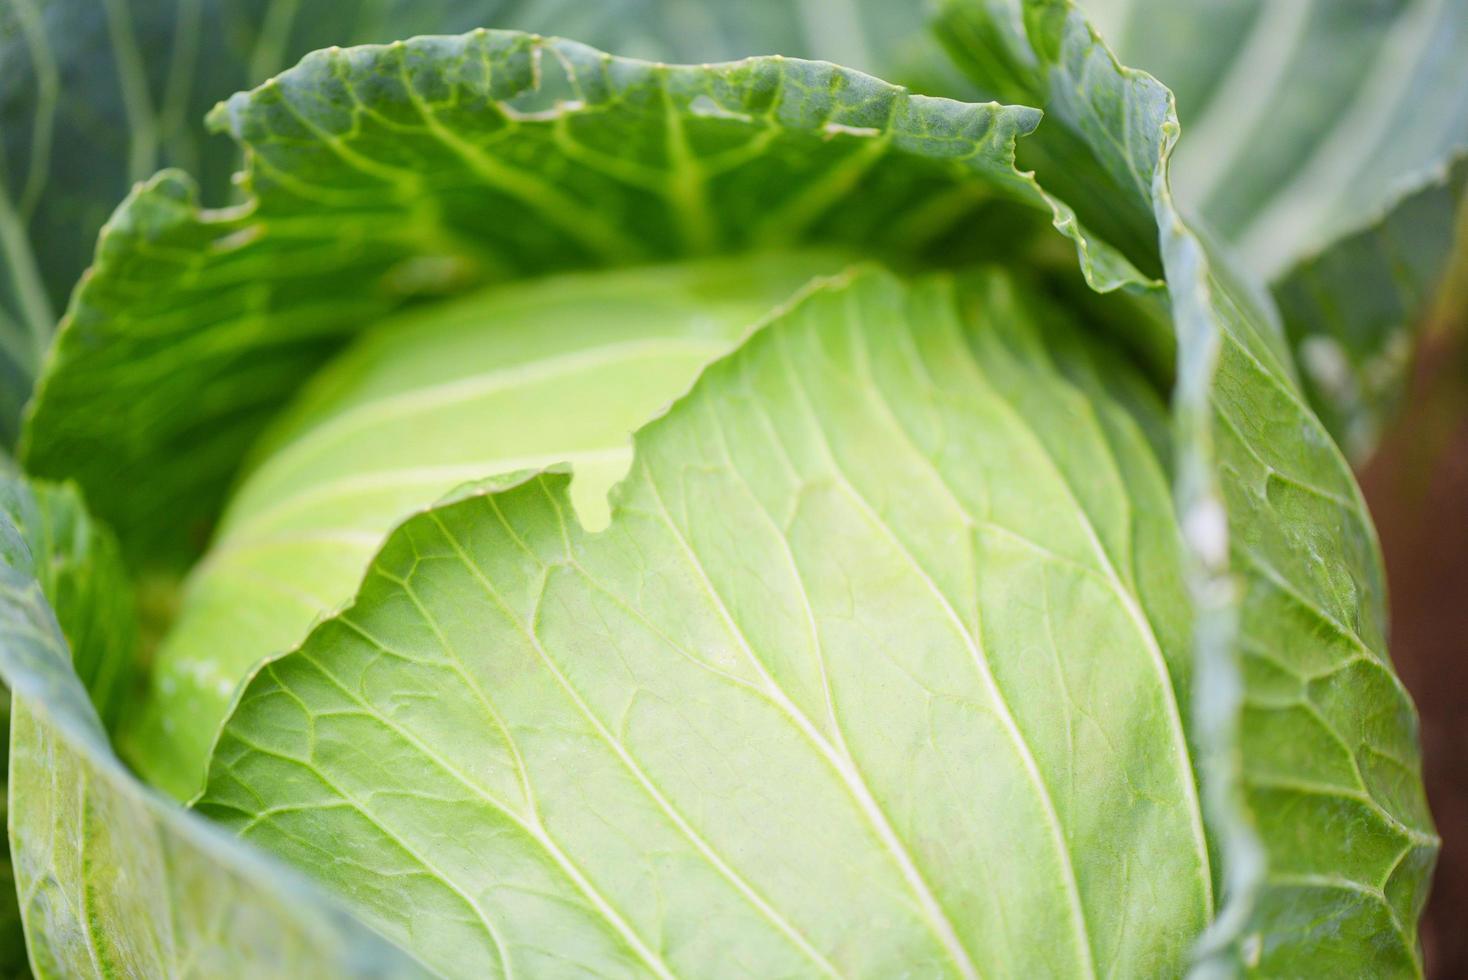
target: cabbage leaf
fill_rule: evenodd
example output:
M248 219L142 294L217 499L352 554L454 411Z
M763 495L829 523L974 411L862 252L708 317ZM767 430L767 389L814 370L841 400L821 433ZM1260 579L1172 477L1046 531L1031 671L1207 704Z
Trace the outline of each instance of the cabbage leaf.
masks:
M1414 929L1438 847L1421 787L1416 714L1386 655L1383 572L1374 529L1344 457L1307 405L1281 351L1282 339L1258 310L1268 299L1252 292L1185 223L1172 200L1168 166L1179 129L1171 93L1150 75L1120 66L1073 4L1042 0L1026 5L1023 22L990 20L983 5L957 0L946 8L945 40L981 81L989 65L972 41L997 37L1031 69L1024 84L1071 133L1069 166L1095 169L1157 217L1161 253L1179 337L1179 365L1172 406L1178 430L1177 502L1192 553L1198 688L1196 725L1213 839L1219 848L1225 902L1198 952L1206 970L1282 973L1356 971L1369 954L1373 974L1421 973Z
M1190 669L1180 550L1163 470L1123 397L1157 417L1164 408L1123 364L1002 273L903 284L887 273L861 269L819 287L704 374L691 394L641 433L606 531L585 532L568 506L564 474L531 475L509 491L471 492L408 520L378 555L353 606L250 681L219 741L200 811L325 879L383 931L441 970L460 974L739 975L1164 975L1179 972L1213 905L1208 850L1183 722Z
M421 976L415 962L356 922L295 873L252 851L140 784L114 756L93 705L71 665L69 636L90 643L107 640L94 628L128 591L115 562L97 559L100 539L89 533L54 535L55 528L92 528L75 492L6 476L0 478L0 673L10 690L10 858L29 945L30 966L39 976L235 974L274 975ZM96 578L91 603L53 604L42 583L56 583L56 567ZM126 637L124 621L109 636Z

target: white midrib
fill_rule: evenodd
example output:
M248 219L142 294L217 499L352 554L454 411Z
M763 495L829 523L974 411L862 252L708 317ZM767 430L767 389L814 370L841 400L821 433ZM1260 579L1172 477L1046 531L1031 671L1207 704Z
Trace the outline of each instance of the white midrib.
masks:
M141 50L138 43L129 5L120 0L101 0L115 57L118 84L129 129L129 178L133 181L142 181L156 169L159 133L157 118L148 88Z
M29 213L42 191L49 172L48 161L58 85L58 72L44 34L43 19L33 0L17 0L14 7L21 32L31 56L39 88L33 150L26 182L16 201L12 203L7 189L0 183L0 254L5 256L30 344L26 349L15 352L16 360L29 372L34 372L56 321L37 263L27 229Z
M93 891L85 881L80 881L79 907L76 911L83 933L88 954L97 976L102 977L107 975L100 960L98 946L92 930L93 917L90 907L90 902ZM82 791L77 794L78 815L77 815L79 840L77 845L79 862L83 870L87 864L88 844L90 837L87 831L89 822L87 818L87 795L88 783L82 782Z
M261 20L256 40L247 62L251 83L261 81L279 73L282 69L292 25L298 13L300 0L270 0Z
M34 372L43 355L45 340L54 323L50 307L26 230L4 189L0 185L0 254L5 260L20 308L24 334L11 338L8 332L0 335L0 353L7 353L29 374ZM0 317L4 317L4 310L0 308Z
M1195 771L1188 747L1180 709L1165 658L1150 622L1131 591L1122 581L1087 512L1076 497L1070 483L1044 442L1022 413L997 386L991 386L1001 404L1018 426L1028 433L1078 518L1078 522L1111 592L1122 605L1142 641L1161 684L1173 748L1183 773L1181 781L1188 804L1190 827L1202 871L1200 878L1207 918L1211 919L1214 909L1210 859L1198 790L1192 775ZM975 369L982 376L974 360Z
M1070 485L1038 437L1034 436L1035 442L1041 446L1044 457L1056 475L1057 481L1079 518L1079 523L1111 592L1122 605L1143 643L1164 690L1164 699L1174 747L1185 772L1193 772L1178 703L1172 689L1170 674L1159 642L1149 620L1131 591L1122 581L1088 514L1075 497ZM1202 818L1201 806L1193 779L1184 777L1183 782L1188 799L1192 830L1205 872L1201 877L1208 910L1211 917L1213 904L1211 874L1207 873L1208 853ZM1016 408L1015 415L1028 428Z
M645 469L647 485L656 501L664 523L696 575L721 621L762 681L766 694L794 723L838 775L892 857L920 903L934 933L962 975L969 980L978 980L979 974L950 921L898 835L892 827L851 758L835 750L798 706L794 704L771 676L732 617L697 556L673 521L650 472Z

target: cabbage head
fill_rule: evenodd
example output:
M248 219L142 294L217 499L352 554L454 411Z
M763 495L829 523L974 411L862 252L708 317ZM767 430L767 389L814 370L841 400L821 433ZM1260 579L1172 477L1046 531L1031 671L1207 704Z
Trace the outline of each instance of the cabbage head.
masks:
M933 8L873 0L337 3L12 0L0 14L1 99L0 434L14 449L0 470L0 674L9 688L9 861L0 960L40 977L1412 977L1424 972L1416 933L1439 843L1424 799L1415 710L1388 657L1382 558L1350 461L1369 450L1451 253L1467 170L1468 1L1378 3L948 0Z

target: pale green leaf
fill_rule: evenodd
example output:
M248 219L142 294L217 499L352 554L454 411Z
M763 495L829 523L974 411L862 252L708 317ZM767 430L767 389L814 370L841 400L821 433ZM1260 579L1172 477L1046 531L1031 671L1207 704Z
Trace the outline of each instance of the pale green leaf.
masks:
M66 634L94 635L75 624L99 613L71 602L54 611L41 583L56 580L49 568L63 567L75 574L97 555L90 544L29 526L48 507L46 524L83 529L89 525L75 494L36 490L6 475L0 517L0 675L11 689L9 837L14 876L29 942L31 967L40 977L169 976L414 976L422 973L416 963L381 940L291 871L248 849L141 786L113 755L98 718L72 668ZM97 564L94 596L108 609L105 591L126 596L128 586L109 561Z
M322 54L216 113L248 146L247 202L226 212L199 209L188 181L166 173L134 194L102 239L99 267L79 294L31 423L25 458L99 493L134 560L174 562L197 549L246 450L293 391L360 329L412 300L551 272L822 243L916 267L994 259L1053 270L1058 236L1035 237L1047 219L1069 237L1093 288L1128 292L1101 315L1053 311L1004 274L907 286L870 271L818 292L704 377L694 395L645 433L611 530L593 534L571 517L562 476L464 494L396 531L352 608L253 679L216 754L208 811L309 868L408 949L450 972L842 972L883 974L914 963L953 973L1178 973L1193 955L1203 971L1420 973L1414 930L1437 845L1422 800L1412 707L1385 661L1380 558L1349 469L1301 397L1270 297L1182 223L1166 167L1178 131L1170 93L1148 75L1122 69L1067 2L951 3L947 39L976 77L1047 109L1031 158L1098 236L1013 167L1015 139L1036 127L1034 110L923 99L846 69L776 58L688 69L615 59L572 43L495 32ZM1169 420L1107 343L1153 364L1162 274L1176 330L1171 453L1147 441ZM240 512L353 466L354 453L271 488L272 461L310 435L286 424L254 457ZM333 410L317 391L293 424ZM336 394L372 401L372 380Z
M1208 854L1184 725L1189 686L1188 624L1166 477L1134 412L1157 420L1165 409L1127 365L1018 280L997 271L906 286L887 273L862 269L819 288L702 376L691 394L640 434L607 530L585 531L569 503L565 474L531 475L510 490L472 490L407 521L379 554L351 609L317 628L301 649L262 668L246 689L218 744L201 811L314 873L390 936L448 975L1174 975L1212 912Z

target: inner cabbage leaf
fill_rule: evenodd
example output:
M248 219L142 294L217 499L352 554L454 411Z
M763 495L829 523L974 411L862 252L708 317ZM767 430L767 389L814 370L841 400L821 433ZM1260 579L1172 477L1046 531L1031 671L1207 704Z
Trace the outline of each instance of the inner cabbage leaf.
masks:
M202 786L208 751L240 682L259 661L294 648L316 620L347 603L387 532L401 520L464 483L519 469L575 463L575 501L585 521L605 524L607 490L625 474L631 455L630 434L684 392L707 363L731 349L764 317L814 276L843 264L836 255L773 253L740 258L550 277L422 308L379 324L321 372L264 437L258 460L233 495L211 548L192 571L178 619L154 659L138 727L124 737L128 755L151 781L185 800Z
M861 268L817 289L704 374L691 394L641 433L607 530L585 531L567 499L565 474L530 475L510 490L472 491L408 520L377 557L351 609L319 626L300 649L263 667L246 688L218 743L200 811L318 876L389 937L452 976L580 971L603 975L1163 975L1179 973L1213 906L1209 855L1185 728L1190 674L1189 632L1167 475L1144 431L1166 409L1125 362L1007 273L903 283L885 272Z

